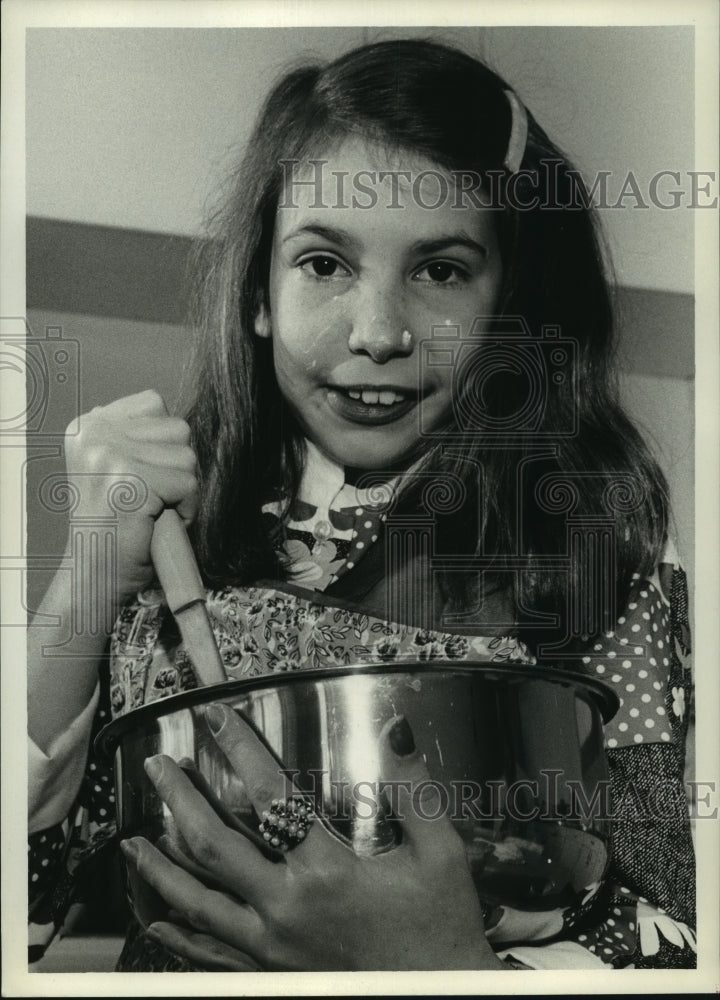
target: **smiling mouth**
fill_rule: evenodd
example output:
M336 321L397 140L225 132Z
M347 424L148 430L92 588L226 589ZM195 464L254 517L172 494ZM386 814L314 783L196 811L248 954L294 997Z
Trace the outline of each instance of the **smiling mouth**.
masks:
M395 404L404 402L410 399L414 400L418 397L416 391L393 386L371 386L359 385L357 386L332 386L331 390L338 391L353 400L360 401L366 405L376 405L391 406Z
M368 424L383 424L399 419L412 409L418 401L419 395L417 391L394 386L378 386L357 385L353 386L328 386L328 400L333 410L345 419L354 422Z

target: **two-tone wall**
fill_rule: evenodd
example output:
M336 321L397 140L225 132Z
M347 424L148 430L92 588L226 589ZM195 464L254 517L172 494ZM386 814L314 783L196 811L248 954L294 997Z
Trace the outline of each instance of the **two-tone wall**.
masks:
M651 436L671 484L681 551L692 569L693 455L693 211L687 207L690 189L686 172L693 167L693 40L690 28L477 28L372 30L367 28L200 30L192 29L31 29L27 35L27 314L34 336L43 340L48 330L78 343L80 408L84 409L153 385L172 403L178 402L180 373L189 348L189 333L183 324L185 297L184 255L191 239L203 233L203 217L246 135L267 86L285 66L306 56L332 56L365 40L397 34L433 34L488 59L507 78L554 139L574 158L589 179L608 170L609 201L615 204L631 170L647 203L650 180L662 170L679 171L686 202L677 208L641 207L633 196L601 212L617 271L621 306L621 374L627 405ZM29 464L28 503L29 553L54 554L62 542L64 518L35 501L41 480L62 466L60 456L38 456ZM70 393L58 398L53 420L72 419L76 398ZM31 574L30 595L37 595L46 581L41 571ZM666 178L655 193L667 202L672 185Z

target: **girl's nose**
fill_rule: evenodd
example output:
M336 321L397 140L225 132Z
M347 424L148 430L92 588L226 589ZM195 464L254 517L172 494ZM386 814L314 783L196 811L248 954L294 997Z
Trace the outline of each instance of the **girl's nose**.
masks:
M399 302L397 291L389 290L383 293L362 297L357 305L348 342L348 346L351 352L357 354L365 354L378 364L382 364L395 357L409 356L413 350L413 339L410 329L402 317L402 310L398 308Z

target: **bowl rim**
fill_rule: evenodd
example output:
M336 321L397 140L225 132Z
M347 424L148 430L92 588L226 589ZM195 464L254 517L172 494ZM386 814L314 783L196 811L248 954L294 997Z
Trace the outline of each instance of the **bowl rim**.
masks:
M189 689L143 705L124 713L103 727L94 739L94 751L107 760L111 760L122 738L130 731L140 726L149 718L160 717L205 701L219 700L258 689L292 685L309 681L340 678L353 675L398 674L490 674L533 680L548 681L579 688L590 694L600 711L604 724L611 720L619 708L619 698L614 690L601 680L562 668L537 666L529 664L464 660L458 663L431 660L384 663L366 663L330 668L306 669L280 674L267 674L231 680L218 684Z

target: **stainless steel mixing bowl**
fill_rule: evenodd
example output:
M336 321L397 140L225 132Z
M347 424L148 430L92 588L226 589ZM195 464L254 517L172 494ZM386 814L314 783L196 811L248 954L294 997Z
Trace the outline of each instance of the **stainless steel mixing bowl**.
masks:
M211 789L227 822L257 828L258 822L243 786L214 740L202 710L211 702L225 702L251 723L277 757L280 767L297 771L296 784L313 797L325 822L357 852L366 854L391 849L402 834L392 811L392 793L382 789L379 736L386 721L404 714L467 851L471 873L487 910L500 907L526 911L573 911L602 881L608 858L608 822L601 814L605 797L594 794L608 779L601 726L617 711L617 696L601 683L560 670L481 663L420 663L354 667L259 677L186 692L143 706L110 723L97 738L101 751L115 759L119 829L122 837L141 835L161 845L178 838L173 821L144 772L144 759L160 753L191 762L189 772L197 785ZM164 916L162 902L142 883L130 875L130 898L138 919L145 925Z

